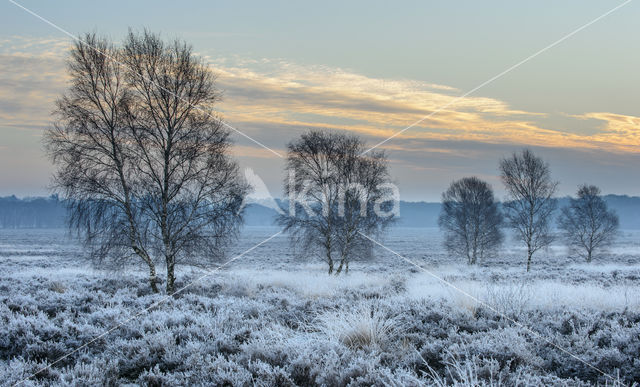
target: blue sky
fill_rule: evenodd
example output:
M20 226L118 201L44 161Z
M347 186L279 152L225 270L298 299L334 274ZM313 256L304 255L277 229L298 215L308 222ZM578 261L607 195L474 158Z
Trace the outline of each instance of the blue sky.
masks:
M120 40L129 27L144 28L189 41L218 74L225 98L219 109L229 122L274 149L282 150L288 141L309 127L329 127L358 133L373 145L621 3L617 1L517 1L324 2L313 5L301 2L102 2L18 2L73 34L94 30ZM604 192L639 195L640 98L639 1L634 1L535 58L385 145L404 199L436 200L452 179L472 174L488 179L501 194L496 168L497 159L524 146L531 146L551 163L555 178L561 181L561 194L573 193L577 184L586 182L601 185ZM0 124L0 195L15 193L19 195L43 194L52 168L41 152L40 135L49 122L54 99L64 90L64 56L70 38L12 4L4 1L0 6ZM282 161L256 148L254 144L236 135L236 154L242 165L254 169L275 193L280 189Z

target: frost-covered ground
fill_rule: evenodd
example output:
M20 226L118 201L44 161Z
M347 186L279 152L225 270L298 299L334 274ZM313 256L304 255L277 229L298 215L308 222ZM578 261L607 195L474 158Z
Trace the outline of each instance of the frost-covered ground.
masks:
M626 384L640 381L640 232L625 231L607 259L589 264L569 257L560 245L537 254L531 273L524 272L523 250L511 243L502 253L474 268L444 254L437 229L396 229L383 242L391 249L430 271L424 272L395 255L378 248L375 260L353 263L350 274L331 278L319 262L297 260L290 251L286 237L276 237L175 297L142 314L26 381L25 385L115 385L131 383L150 385L437 385L457 383L463 385L582 385L614 383L599 370ZM143 274L102 272L88 267L81 259L83 252L59 230L0 230L0 327L0 384L13 385L165 297L150 294ZM272 228L246 228L234 251L238 254L278 231ZM202 276L202 270L181 268L178 287Z

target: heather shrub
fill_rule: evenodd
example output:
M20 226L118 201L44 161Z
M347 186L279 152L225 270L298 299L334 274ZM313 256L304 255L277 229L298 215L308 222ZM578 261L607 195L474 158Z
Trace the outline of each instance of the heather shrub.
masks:
M262 266L260 253L247 266L221 271L145 312L165 296L148 293L143 274L118 275L77 269L55 272L56 267L35 268L24 260L4 257L8 274L0 279L0 315L0 384L13 385L122 322L127 323L28 380L24 385L265 385L351 385L356 386L491 385L629 385L640 380L640 310L633 298L640 272L633 257L624 256L608 267L546 260L547 269L525 276L522 268L512 270L507 257L492 266L442 265L438 274L470 291L499 312L476 303L465 308L458 293L419 271L413 272L397 261L378 261L351 268L352 273L324 281L326 274L311 266L292 273L272 270L273 258ZM615 377L611 380L584 364L582 360ZM513 323L511 318L538 333L534 334ZM201 275L195 271L183 284ZM447 260L436 251L432 259ZM550 342L570 352L578 358L561 351ZM621 290L629 288L627 301ZM418 259L428 253L416 252Z

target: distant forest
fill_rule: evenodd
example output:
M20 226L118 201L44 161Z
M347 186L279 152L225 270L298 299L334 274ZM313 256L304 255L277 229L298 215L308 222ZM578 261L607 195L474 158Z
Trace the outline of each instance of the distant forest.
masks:
M59 200L57 196L54 195L49 197L40 197L20 199L15 196L0 197L0 228L56 228L65 227L66 212L66 208L63 202Z
M48 197L38 197L21 199L14 196L0 197L0 228L61 228L66 226L66 210L64 202L55 195ZM441 207L440 203L418 202L412 202L400 201L400 218L397 226L406 227L438 227L437 221ZM640 229L640 197L631 197L624 195L607 195L603 197L610 208L615 210L620 218L620 228L625 229ZM274 209L258 204L249 204L245 210L245 225L252 226L272 226L276 213ZM558 206L562 207L568 203L568 198L559 198Z

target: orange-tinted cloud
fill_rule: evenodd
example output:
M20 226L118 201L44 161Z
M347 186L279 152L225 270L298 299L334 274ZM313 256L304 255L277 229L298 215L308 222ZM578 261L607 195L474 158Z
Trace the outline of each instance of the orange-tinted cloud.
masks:
M281 61L259 60L239 60L207 58L218 75L218 85L224 92L224 98L220 106L226 121L253 136L268 137L272 128L280 128L288 133L306 128L334 128L361 134L374 143L387 137L450 103L455 102L383 146L389 149L415 151L421 148L402 147L409 141L467 141L496 144L584 149L600 149L609 151L637 153L640 145L640 117L601 112L570 116L576 121L593 120L602 122L598 130L587 133L565 130L561 127L547 127L554 124L542 113L512 109L506 101L474 95L457 101L461 91L448 86L410 80L392 80L369 77L345 70L319 66L303 66ZM64 61L70 41L56 39L34 39L14 37L0 40L0 120L5 127L46 127L49 123L54 101L64 89L66 82ZM255 153L243 148L237 150L238 155Z
M463 140L489 143L587 149L599 149L622 152L638 152L639 118L608 113L587 113L581 116L574 116L575 120L592 119L605 121L601 131L591 134L541 126L539 120L545 113L514 110L506 102L491 98L471 97L455 100L461 92L450 87L405 80L388 80L371 78L345 71L318 66L306 67L280 62L261 61L258 65L270 67L270 71L260 72L246 66L257 66L253 63L230 66L223 61L214 66L219 75L219 83L226 93L226 98L221 105L228 120L242 126L260 127L289 126L315 128L329 127L346 130L377 138L385 138L430 114L444 105L453 103L404 133L398 138L422 140ZM389 143L384 147L394 147Z
M593 140L598 142L603 146L611 145L623 150L631 152L640 152L640 117L610 113L602 112L593 112L585 114L571 116L577 119L588 120L596 120L602 122L601 129L598 133L591 136Z

